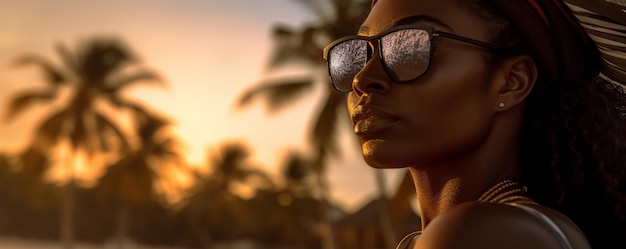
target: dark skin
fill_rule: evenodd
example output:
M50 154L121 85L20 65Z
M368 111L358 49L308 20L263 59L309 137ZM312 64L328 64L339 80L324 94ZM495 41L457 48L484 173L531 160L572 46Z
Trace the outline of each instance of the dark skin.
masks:
M521 178L519 159L519 132L525 100L532 89L537 77L537 68L532 58L526 55L511 58L490 71L486 61L489 50L453 40L437 37L433 40L436 48L428 71L416 80L406 83L397 83L390 79L383 68L377 52L353 80L353 91L348 94L347 104L366 163L377 168L409 168L415 183L422 221L422 234L412 248L560 248L558 241L544 225L525 211L512 206L475 202L489 187L505 179L517 180ZM454 0L379 0L361 27L359 35L374 36L400 24L417 24L431 27L481 41L488 41L487 23L470 13ZM556 211L537 206L559 225L577 248L589 248L583 235L571 221Z

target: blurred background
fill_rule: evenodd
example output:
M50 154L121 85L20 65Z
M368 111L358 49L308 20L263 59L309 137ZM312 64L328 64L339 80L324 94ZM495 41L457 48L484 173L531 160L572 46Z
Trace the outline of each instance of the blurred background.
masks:
M344 107L344 96L336 93L329 86L321 49L331 41L355 33L369 9L370 0L91 0L3 0L0 7L0 248L18 249L29 248L325 248L393 248L403 235L421 227L414 205L414 189L404 170L374 170L363 162Z

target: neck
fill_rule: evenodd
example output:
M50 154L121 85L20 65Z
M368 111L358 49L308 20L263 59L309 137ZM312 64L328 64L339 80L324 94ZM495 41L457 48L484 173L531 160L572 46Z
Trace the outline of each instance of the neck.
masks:
M482 194L498 182L508 179L515 180L520 178L518 154L519 147L516 133L511 131L503 124L502 130L494 126L494 131L497 135L491 134L482 145L472 151L452 159L441 160L435 163L411 167L410 170L415 184L422 222L422 230L426 227L430 221L440 214L463 202L472 201L477 201Z

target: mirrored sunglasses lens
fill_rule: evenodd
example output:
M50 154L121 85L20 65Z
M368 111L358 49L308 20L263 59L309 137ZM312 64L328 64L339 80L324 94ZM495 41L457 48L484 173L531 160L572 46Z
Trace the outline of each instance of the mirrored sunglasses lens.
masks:
M384 63L396 81L406 81L415 79L423 74L427 70L430 57L430 41L428 31L417 29L407 29L390 33L381 38L381 50Z
M363 68L367 61L367 41L356 39L345 41L334 46L329 52L328 64L331 81L335 88L340 91L348 91L352 90L352 85L353 79L359 71Z

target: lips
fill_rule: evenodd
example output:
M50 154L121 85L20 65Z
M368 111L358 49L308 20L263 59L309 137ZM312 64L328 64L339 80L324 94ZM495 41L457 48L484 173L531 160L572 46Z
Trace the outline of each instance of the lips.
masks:
M364 135L378 133L394 125L398 120L395 116L378 108L362 105L358 105L354 110L352 114L352 118L354 129L355 134L360 135Z
M396 121L395 119L375 118L368 118L359 121L355 123L354 128L355 135L356 134L370 134L374 133L379 132L393 125Z

